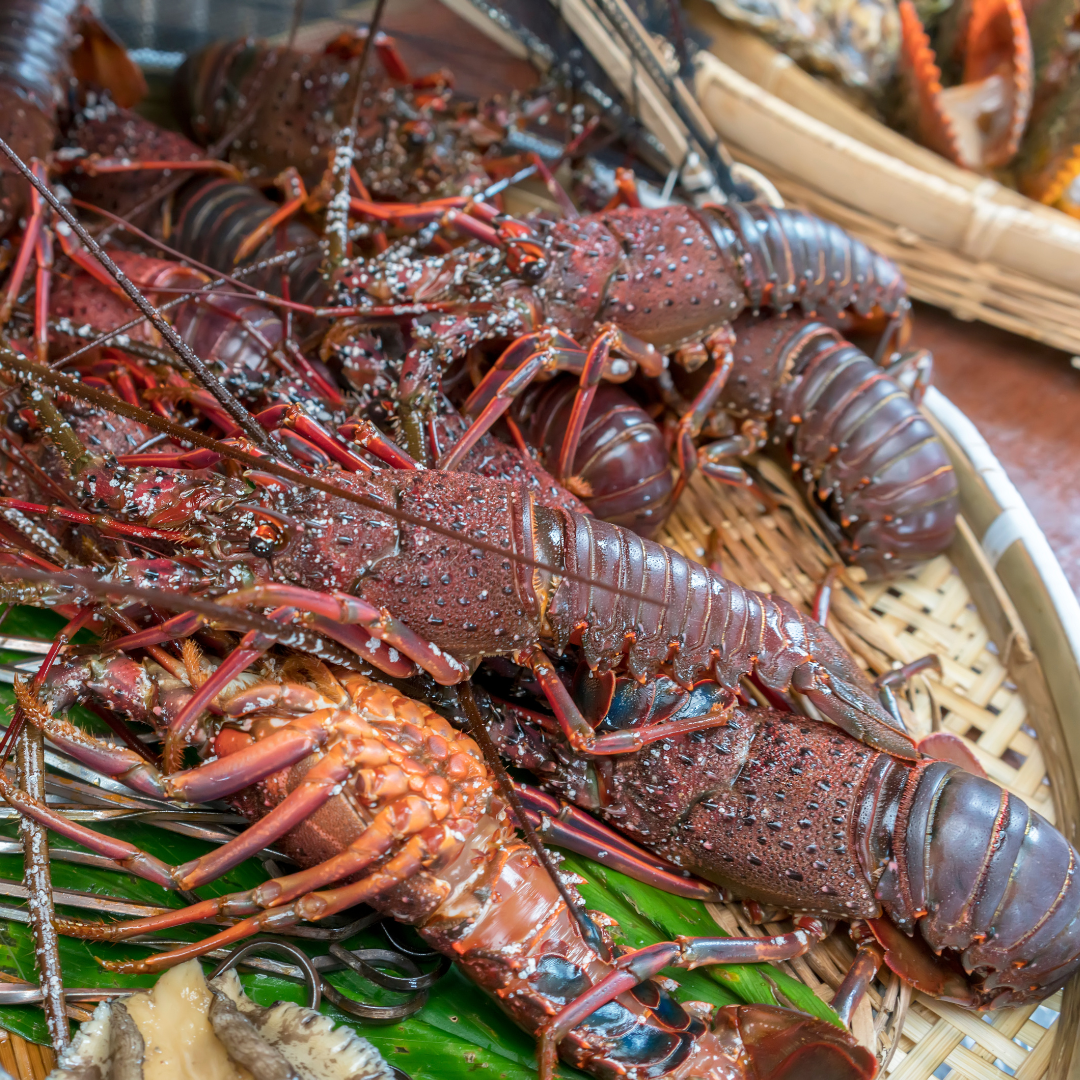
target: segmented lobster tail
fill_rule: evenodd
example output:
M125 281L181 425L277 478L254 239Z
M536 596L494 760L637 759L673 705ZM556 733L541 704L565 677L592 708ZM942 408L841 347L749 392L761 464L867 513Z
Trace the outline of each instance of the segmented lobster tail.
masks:
M549 530L555 513L562 517L562 563L569 575L558 583L547 608L546 621L556 648L578 639L590 667L613 668L625 661L632 676L643 679L667 668L676 681L689 688L697 680L710 677L728 687L737 687L742 676L754 673L768 688L784 690L793 685L848 731L889 752L908 759L915 757L911 742L897 730L853 661L821 626L780 597L746 590L674 551L605 521L536 506L537 533ZM595 580L617 586L620 592L595 587Z
M237 255L244 241L277 210L278 206L251 185L223 178L194 180L178 194L176 202L176 232L174 244L179 251L227 274L235 269ZM296 302L317 305L323 302L327 290L318 270L323 255L317 249L299 256L283 269L288 280L290 298ZM284 228L284 247L276 235L270 237L250 258L257 261L291 248L311 248L318 240L317 234L300 222L292 219ZM251 283L277 288L281 271L275 268L259 278L247 278Z
M0 115L4 116L3 137L22 159L44 158L51 148L55 137L57 104L61 90L61 81L67 67L74 15L79 5L72 0L11 0L0 10ZM25 182L5 157L0 165L0 235L6 233L20 217L28 196Z
M658 532L670 512L674 485L663 433L647 413L625 391L614 385L602 382L590 407L572 464L572 486L594 515L650 538ZM560 448L580 381L567 376L553 381L540 393L530 420L529 439L551 461Z
M175 73L171 88L174 110L187 135L203 146L207 146L224 135L232 110L236 107L243 78L265 50L245 38L215 42L189 55Z
M933 761L918 770L900 798L891 845L893 865L882 878L877 893L895 923L910 931L917 919L922 936L936 953L944 948L957 950L979 1005L997 1008L1038 1000L1058 990L1080 967L1080 885L1077 852L1057 830L1015 795L948 762Z
M0 81L17 85L28 95L32 95L38 108L51 112L57 105L60 76L67 63L71 34L70 21L79 6L77 0L9 0L5 3L3 18L0 22Z
M907 306L906 285L896 265L833 223L803 210L733 202L710 210L731 228L743 250L742 263L747 304L754 311L766 308L784 312L797 303L808 315L820 311L837 313L851 306L860 315L869 315L877 306L889 317L900 313Z
M958 507L957 481L945 448L904 389L866 355L823 324L790 319L771 340L782 377L781 388L774 402L780 414L779 428L795 466L801 468L811 504L834 537L845 560L862 566L874 577L888 575L943 551L953 538Z

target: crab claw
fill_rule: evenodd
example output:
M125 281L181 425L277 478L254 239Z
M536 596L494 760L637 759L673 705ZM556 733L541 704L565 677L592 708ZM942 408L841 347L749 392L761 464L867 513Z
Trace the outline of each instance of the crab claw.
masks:
M911 99L917 136L925 145L965 168L982 171L1006 165L1015 156L1031 110L1033 89L1031 41L1021 0L973 0L965 32L963 82L945 89L937 59L911 0L901 0L899 7L902 35L900 65Z
M761 1080L871 1080L877 1073L876 1058L843 1029L803 1013L767 1005L740 1005L721 1008L713 1021L713 1031L727 1042L730 1038L733 1050L740 1042L750 1067L744 1075Z

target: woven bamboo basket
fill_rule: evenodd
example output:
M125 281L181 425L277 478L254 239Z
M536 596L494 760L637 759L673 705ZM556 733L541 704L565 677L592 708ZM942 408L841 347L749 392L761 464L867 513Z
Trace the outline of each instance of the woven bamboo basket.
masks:
M736 158L759 169L774 183L786 200L829 217L899 263L913 295L967 320L977 319L1071 352L1080 352L1080 326L1075 315L1080 292L1080 221L1031 200L989 178L959 168L871 118L760 39L724 20L706 0L689 0L691 17L710 39L710 51L698 54L695 90L706 115Z
M828 627L870 673L876 674L934 651L942 659L942 674L929 672L914 679L900 704L910 728L918 734L945 729L965 740L992 779L1021 796L1076 844L1080 841L1080 607L1037 524L975 427L942 395L931 389L923 409L946 444L959 477L962 513L956 540L948 552L896 580L870 583L859 571L845 570L835 590ZM1080 979L1040 1005L981 1015L915 993L898 1040L893 1022L909 991L885 973L865 1000L852 1025L857 1037L881 1057L892 1055L885 1073L891 1080L920 1080L948 1076L953 1080L1070 1080L1080 1074ZM699 562L718 558L726 576L748 587L775 592L808 609L818 584L838 558L781 465L760 457L752 464L776 494L777 510L767 511L751 493L722 486L700 475L691 480L661 540ZM890 254L890 224L872 220L807 180L798 181L733 139L739 157L761 167L787 197L833 218ZM783 968L828 1002L855 952L842 930ZM0 1066L18 1080L43 1080L56 1062L51 1050L0 1030ZM984 309L989 294L999 306L1018 278L1000 267L1000 284L964 312L1060 344L1070 332L1080 352L1080 328L1037 334L1020 326L1027 302L1015 301L1017 325L1006 322L1005 308ZM711 906L716 923L731 932L762 936L781 928L746 924L739 907ZM514 40L475 12L469 0L443 0L510 51L520 51ZM920 239L908 246L927 263L927 281L941 252ZM910 258L903 265L915 295L930 299L914 267ZM706 83L702 104L719 121ZM1076 303L1071 291L1061 289L1060 303ZM754 86L749 97L772 98ZM1051 295L1046 285L1038 282L1039 297ZM1073 249L1080 255L1080 228Z

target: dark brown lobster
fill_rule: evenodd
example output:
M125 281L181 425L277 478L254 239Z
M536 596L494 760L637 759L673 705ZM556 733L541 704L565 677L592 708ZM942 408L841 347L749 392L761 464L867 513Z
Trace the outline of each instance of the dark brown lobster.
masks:
M736 338L730 361L712 362L690 377L675 369L675 383L697 379L698 392L678 430L678 453L683 477L697 466L726 480L732 467L724 461L766 448L787 461L806 492L807 500L835 542L842 557L880 578L943 551L953 538L959 503L956 478L945 448L902 384L829 326L802 316L741 317L732 325ZM697 449L693 439L705 424L716 441Z
M872 749L828 724L766 708L738 708L711 731L679 733L632 754L600 759L573 752L562 737L554 718L503 702L490 732L506 758L537 773L548 790L592 812L644 847L744 898L784 909L868 924L877 943L863 943L918 989L969 1007L995 1008L1043 999L1062 987L1080 967L1080 889L1076 872L1079 855L1061 834L1017 797L947 761L904 761ZM600 714L598 733L625 731L707 711L716 692L705 684L687 693L666 679L646 686L588 675L583 668L576 681L577 696ZM559 805L540 797L531 804L558 829Z
M225 140L221 154L250 174L272 177L294 167L309 186L318 185L327 169L336 134L350 123L357 61L367 32L341 34L321 47L303 52L244 39L216 43L190 56L176 73L173 90L175 108L188 134L204 147ZM448 71L412 79L389 36L377 33L374 43L381 70L366 75L356 135L358 176L377 199L418 199L479 191L489 182L480 160L488 146L499 141L506 129L486 120L476 108L450 104ZM237 129L241 137L228 138Z

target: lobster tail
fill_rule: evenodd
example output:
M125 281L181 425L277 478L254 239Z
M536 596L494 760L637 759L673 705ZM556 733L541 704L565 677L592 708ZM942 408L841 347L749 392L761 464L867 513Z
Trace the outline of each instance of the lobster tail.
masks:
M659 531L672 508L673 480L663 433L647 413L621 388L603 382L597 389L571 465L578 493L594 515L650 538ZM540 395L530 421L529 441L540 447L549 461L558 453L578 388L578 380L567 377L553 381Z
M9 0L0 14L0 106L6 119L3 134L6 141L25 162L34 157L44 159L52 147L55 135L56 109L63 74L67 66L73 17L78 5L74 0ZM5 157L0 167L0 235L6 233L17 221L25 205L27 186Z
M906 307L906 283L895 264L837 226L807 211L733 202L710 210L731 228L744 252L742 260L747 306L756 311L766 307L783 312L798 303L807 314L822 311L837 313L850 306L861 315L868 315L877 307L892 317Z
M792 462L803 469L811 505L823 512L819 515L833 533L843 556L875 576L883 576L941 552L952 541L959 504L956 477L943 445L903 388L854 346L823 325L793 321L780 361L792 369L778 400Z
M279 207L249 184L222 178L194 180L178 194L175 246L183 253L223 272L231 273L236 265L241 246ZM322 253L315 250L298 256L281 271L273 268L248 281L262 287L277 288L280 272L289 279L289 296L294 301L318 306L326 300L327 290L319 272ZM255 260L266 258L291 247L313 247L318 238L312 230L295 219L286 224L285 248L279 248L277 238L272 236L250 257Z
M922 936L936 953L945 948L957 950L979 1004L985 1007L1010 1006L1041 999L1061 988L1080 967L1080 882L1078 878L1078 853L1056 829L1020 799L991 782L944 762L931 762L917 772L901 802L892 846L898 870L895 890L883 878L879 896L896 923L910 927L916 918Z
M793 685L843 728L879 748L907 759L916 756L910 741L896 729L859 670L826 630L781 598L744 589L670 549L603 521L561 512L562 563L570 574L555 587L546 614L547 629L557 648L579 639L586 660L593 667L615 668L624 662L632 676L643 679L666 668L684 687L709 676L728 687L737 686L744 675L755 674L767 687L782 691ZM556 511L535 507L537 533L544 536ZM617 586L620 592L595 587L596 580Z

